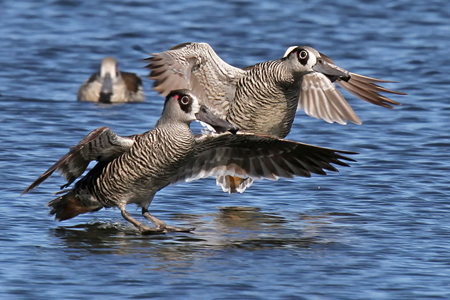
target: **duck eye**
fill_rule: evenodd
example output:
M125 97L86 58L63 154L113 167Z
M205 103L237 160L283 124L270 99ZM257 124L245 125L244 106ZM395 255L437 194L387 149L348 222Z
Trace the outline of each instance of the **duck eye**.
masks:
M189 97L187 96L183 96L180 101L181 104L184 105L188 105L190 101Z
M304 50L302 50L301 52L300 50L299 57L300 59L304 59L304 58L308 57L308 52Z
M300 50L302 51L298 52L298 58L300 62L302 65L306 65L306 64L308 60L309 55L308 51L304 50Z

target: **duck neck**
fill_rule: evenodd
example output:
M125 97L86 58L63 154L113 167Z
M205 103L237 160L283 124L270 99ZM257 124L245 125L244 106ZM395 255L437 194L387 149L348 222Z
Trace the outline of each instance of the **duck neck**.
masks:
M163 117L161 117L157 122L155 128L166 129L167 129L174 132L180 132L178 131L185 132L191 132L189 124L187 124L184 122L175 122L169 118Z

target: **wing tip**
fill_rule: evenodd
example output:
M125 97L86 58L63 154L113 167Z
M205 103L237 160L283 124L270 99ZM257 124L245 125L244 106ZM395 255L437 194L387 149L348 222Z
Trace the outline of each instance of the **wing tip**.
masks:
M21 197L22 196L32 190L33 189L29 187L32 187L30 186L27 188L25 190L21 192L19 196Z

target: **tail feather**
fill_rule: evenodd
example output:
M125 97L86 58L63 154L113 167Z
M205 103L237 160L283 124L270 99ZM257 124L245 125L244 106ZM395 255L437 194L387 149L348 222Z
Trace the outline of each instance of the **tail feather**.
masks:
M253 179L249 178L244 178L233 176L228 175L226 176L217 176L216 180L216 184L221 187L224 192L233 193L240 192L238 193L243 193L246 189L247 188L251 186L253 182Z
M65 194L54 199L47 204L47 206L51 207L50 215L55 215L55 220L61 221L73 218L80 214L84 214L84 213L96 211L102 208L97 206L91 207L93 206L85 206L78 198L73 190L71 190Z

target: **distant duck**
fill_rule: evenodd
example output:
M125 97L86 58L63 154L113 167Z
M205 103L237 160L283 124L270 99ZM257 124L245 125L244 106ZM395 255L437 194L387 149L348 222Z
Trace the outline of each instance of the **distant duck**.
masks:
M192 89L212 112L245 131L276 136L280 138L286 137L291 129L297 110L302 109L310 116L332 123L346 124L348 120L357 124L362 123L351 107L336 88L335 83L362 99L370 103L389 108L400 103L383 96L379 92L398 94L404 94L376 85L386 81L351 73L335 65L329 57L308 46L293 46L288 49L283 58L265 62L241 69L230 65L221 59L208 43L191 43L179 44L168 51L154 54L149 59L150 78L155 80L153 89L166 96L172 89L187 88ZM251 179L244 180L241 185L238 178L218 177L216 182L227 192L243 192L251 183Z
M330 149L284 140L269 136L237 132L238 128L214 115L188 90L171 91L166 98L162 114L154 129L141 134L124 137L118 136L107 127L98 128L90 133L26 189L22 194L27 193L47 179L54 171L58 171L68 182L60 188L66 188L82 175L91 161L98 160L97 164L70 189L59 193L66 193L58 197L48 203L55 218L60 221L72 218L80 214L97 211L109 207L119 207L123 217L145 234L162 233L172 231L189 232L194 228L181 228L170 226L149 213L148 209L156 192L169 185L182 181L190 181L211 176L224 175L239 175L258 180L266 179L276 180L280 177L291 178L295 176L311 177L311 173L326 175L324 170L338 171L331 163L343 166L349 166L341 160L355 161L342 155L355 153ZM195 120L199 120L211 125L218 133L194 136L188 125ZM142 215L154 224L156 228L149 227L132 217L126 210L126 204L134 203L142 208Z
M116 59L112 57L105 57L101 63L100 71L94 74L86 81L79 88L77 97L79 101L87 101L107 103L134 102L141 102L145 100L142 82L141 78L134 73L123 72L119 71Z

